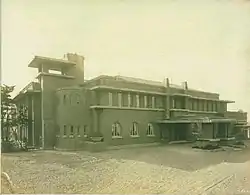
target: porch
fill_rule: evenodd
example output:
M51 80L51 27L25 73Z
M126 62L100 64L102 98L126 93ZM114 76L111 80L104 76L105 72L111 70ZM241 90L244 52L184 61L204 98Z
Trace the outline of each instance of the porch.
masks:
M156 123L159 125L160 135L161 140L168 142L193 141L197 140L197 138L202 139L224 139L230 137L236 121L234 119L230 119L222 117L210 117L188 116L183 116L181 117L177 117L166 120L157 121Z

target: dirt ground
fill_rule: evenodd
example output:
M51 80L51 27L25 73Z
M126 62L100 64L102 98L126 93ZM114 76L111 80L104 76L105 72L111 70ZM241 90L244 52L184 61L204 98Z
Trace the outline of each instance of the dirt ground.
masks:
M19 153L2 154L1 158L2 164L2 171L9 173L14 185L14 189L16 193L116 193L169 193L175 194L179 193L188 194L250 194L250 145L247 149L235 151L229 148L225 151L211 152L200 151L196 149L192 149L187 143L182 145L173 145L113 150L100 153L90 153L81 151L77 152L43 151L35 151ZM3 193L9 192L2 186Z

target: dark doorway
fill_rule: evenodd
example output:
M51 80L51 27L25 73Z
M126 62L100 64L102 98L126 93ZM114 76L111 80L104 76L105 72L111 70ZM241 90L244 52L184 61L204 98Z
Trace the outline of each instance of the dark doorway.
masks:
M218 125L218 129L217 136L215 137L219 138L223 138L227 137L227 124L223 123L219 123Z
M174 141L183 141L187 139L187 125L185 124L178 124L174 125L173 134L174 132L173 138L172 136L173 140Z

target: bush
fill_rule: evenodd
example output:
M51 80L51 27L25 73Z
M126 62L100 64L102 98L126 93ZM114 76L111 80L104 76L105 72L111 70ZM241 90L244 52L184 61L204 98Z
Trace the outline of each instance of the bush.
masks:
M26 143L18 140L2 140L1 147L1 152L6 153L11 152L26 151L28 150L27 147Z

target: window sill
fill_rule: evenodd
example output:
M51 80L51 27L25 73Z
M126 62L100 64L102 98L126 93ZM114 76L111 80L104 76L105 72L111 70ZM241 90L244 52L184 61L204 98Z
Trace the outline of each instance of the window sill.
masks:
M74 135L70 135L69 138L74 138Z
M147 137L155 137L155 135L147 135Z
M86 138L89 136L85 135L82 137Z
M67 136L65 135L63 136L61 137L63 138L67 138Z
M129 137L134 138L139 138L141 136L137 135L132 135Z
M60 135L56 135L57 138L60 138Z
M112 139L122 139L122 136L112 136Z

